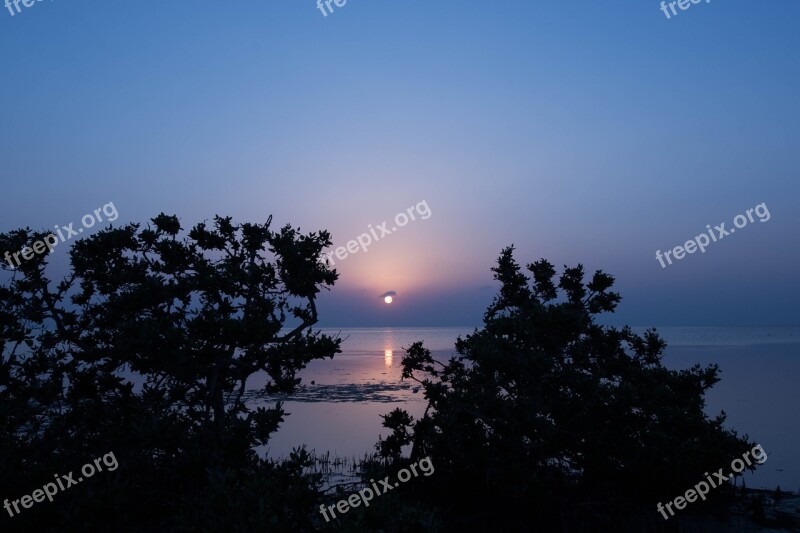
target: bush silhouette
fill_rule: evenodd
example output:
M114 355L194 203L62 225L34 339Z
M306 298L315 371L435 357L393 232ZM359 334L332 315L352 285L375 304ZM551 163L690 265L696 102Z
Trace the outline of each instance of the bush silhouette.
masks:
M317 318L315 299L320 290L332 286L338 275L317 259L330 241L327 231L304 235L289 226L273 232L269 224L233 224L230 218L216 217L211 225L201 223L184 233L176 216L160 215L144 228L137 224L105 230L74 244L70 252L71 269L58 284L47 278L47 255L35 256L13 272L4 264L9 280L0 287L0 452L0 486L12 501L52 481L54 474L75 471L95 457L113 451L121 466L58 494L53 503L45 502L3 520L3 531L176 531L249 531L310 529L320 480L302 472L311 462L303 450L281 463L259 459L254 448L266 444L285 416L282 407L250 409L243 400L246 380L258 371L267 375L267 392L292 392L300 380L296 374L311 360L334 356L339 350L339 341L310 331ZM47 235L23 229L0 235L0 254L16 251Z
M666 369L661 362L665 344L653 329L637 336L628 326L620 329L596 324L597 315L614 311L621 297L611 290L614 278L599 271L586 281L583 267L566 268L558 278L554 267L544 259L527 266L528 276L514 260L512 247L504 249L493 272L502 287L485 314L483 328L456 342L457 356L444 363L435 360L421 342L409 347L402 363L404 377L420 382L430 406L418 421L399 408L384 417L384 425L393 432L376 446L385 462L401 465L430 455L437 474L415 483L414 496L421 505L446 511L444 518L450 530L513 530L627 528L639 517L661 521L655 503L669 501L751 447L752 443L723 428L724 412L711 420L704 414L704 393L719 380L717 365L675 371ZM402 456L406 446L411 446L410 457Z

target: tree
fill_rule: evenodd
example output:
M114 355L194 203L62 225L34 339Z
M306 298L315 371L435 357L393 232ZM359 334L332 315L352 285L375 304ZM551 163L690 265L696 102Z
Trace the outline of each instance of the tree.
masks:
M84 484L60 495L55 505L13 517L12 525L43 529L71 524L97 525L104 529L144 527L170 529L182 526L192 529L239 526L240 531L302 527L314 511L300 512L292 507L309 507L316 501L316 479L303 475L309 456L300 450L284 465L257 458L254 447L266 444L285 416L281 406L251 408L243 401L246 381L257 372L267 376L266 393L292 393L300 381L296 374L311 361L339 353L339 340L311 330L317 320L316 295L334 284L339 275L318 259L323 249L331 244L328 232L303 234L289 226L273 232L270 219L264 224L234 224L230 218L215 217L213 224L199 223L185 235L177 217L161 214L145 227L135 224L103 231L75 243L70 251L71 269L63 280L55 284L46 276L47 258L44 254L22 263L0 289L0 444L5 459L0 468L2 486L29 493L59 473L113 450L120 461L118 474ZM0 235L0 254L17 251L47 235L24 229ZM96 499L86 502L86 490Z
M437 471L417 493L430 505L448 510L451 527L507 527L522 531L548 524L553 527L622 527L642 508L647 517L655 514L656 502L670 500L750 447L747 440L723 428L724 412L711 420L704 414L704 393L718 381L718 366L675 371L664 368L661 359L666 345L654 329L637 336L629 327L617 328L597 325L595 316L614 311L621 298L611 290L615 278L598 270L587 282L582 265L567 269L556 279L556 269L544 259L527 266L529 278L513 258L513 247L504 249L493 272L502 287L484 316L484 328L456 342L457 356L444 363L434 359L421 342L411 346L403 359L403 377L420 382L430 406L417 422L401 409L383 417L392 434L377 445L383 459L393 463L430 456ZM410 459L401 457L405 445L411 445Z

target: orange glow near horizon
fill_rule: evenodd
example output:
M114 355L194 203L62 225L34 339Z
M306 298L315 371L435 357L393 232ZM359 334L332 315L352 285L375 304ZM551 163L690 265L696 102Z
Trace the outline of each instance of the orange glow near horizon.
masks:
M485 279L491 279L491 260L482 265L480 261L470 259L470 254L451 250L448 243L448 250L439 246L443 243L431 243L432 236L416 234L409 229L407 233L398 233L397 237L387 236L385 241L378 241L366 252L361 251L347 256L345 260L334 259L334 267L340 276L336 284L337 288L371 291L381 294L388 290L393 290L406 295L413 293L426 293L432 291L445 290L486 283Z

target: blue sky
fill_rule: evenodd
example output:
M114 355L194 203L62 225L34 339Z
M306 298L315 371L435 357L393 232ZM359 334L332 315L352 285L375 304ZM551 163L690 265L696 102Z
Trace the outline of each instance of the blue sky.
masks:
M243 220L287 222L306 230L330 229L336 247L423 200L433 213L337 263L341 281L321 302L323 325L476 325L496 288L489 270L503 246L515 244L522 263L545 257L557 265L583 263L589 271L601 269L615 275L624 299L614 320L635 325L800 325L798 267L800 136L800 36L795 27L800 5L790 0L701 2L667 21L657 1L590 2L351 0L324 18L312 0L172 1L156 3L44 0L14 15L0 9L0 44L3 48L0 118L0 230L66 224L113 200L121 216L114 224L146 220L160 212L176 213L186 227L219 213ZM764 202L772 215L662 270L654 254L677 245ZM377 295L393 290L399 293L391 307L381 303Z

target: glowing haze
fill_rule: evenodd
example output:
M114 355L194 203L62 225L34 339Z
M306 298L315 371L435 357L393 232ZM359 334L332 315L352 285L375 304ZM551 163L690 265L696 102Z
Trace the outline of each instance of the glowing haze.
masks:
M3 46L2 120L0 226L47 228L72 221L94 207L113 200L123 222L144 221L162 211L178 214L186 227L216 214L300 226L303 231L330 229L335 249L424 199L433 216L413 222L336 264L341 281L319 301L323 326L477 325L496 290L490 270L502 247L515 243L522 264L545 256L558 267L580 263L615 274L624 299L616 319L637 325L798 324L799 212L797 208L800 124L800 36L795 29L800 3L717 2L667 21L654 2L471 2L457 1L355 2L323 18L313 2L166 2L150 5L89 0L79 3L49 2L13 17L0 15L0 42ZM669 249L763 201L773 217L663 270L654 252ZM387 291L397 292L390 306L380 296ZM63 263L63 249L52 256Z

